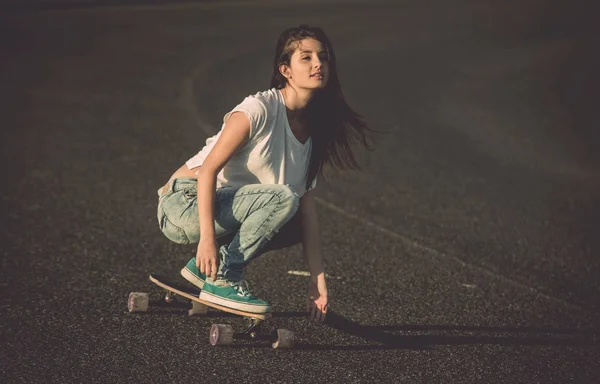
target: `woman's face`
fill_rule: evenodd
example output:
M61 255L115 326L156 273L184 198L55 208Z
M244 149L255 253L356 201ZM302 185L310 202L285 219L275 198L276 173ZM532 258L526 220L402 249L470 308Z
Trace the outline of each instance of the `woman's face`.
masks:
M313 90L324 88L327 83L329 71L328 55L323 44L317 40L311 38L307 38L298 42L296 48L290 58L290 66L283 65L280 69L291 85L298 88Z

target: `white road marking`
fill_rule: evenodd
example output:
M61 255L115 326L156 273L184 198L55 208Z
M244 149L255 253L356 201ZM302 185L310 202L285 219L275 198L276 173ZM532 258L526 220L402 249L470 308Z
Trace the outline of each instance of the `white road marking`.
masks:
M309 277L310 275L310 273L306 271L301 271L292 270L288 271L288 274L300 276L304 276Z
M310 272L306 271L290 270L287 273L291 275L294 275L306 277L310 277ZM342 277L338 276L334 276L327 274L325 274L326 277L330 279L342 279Z

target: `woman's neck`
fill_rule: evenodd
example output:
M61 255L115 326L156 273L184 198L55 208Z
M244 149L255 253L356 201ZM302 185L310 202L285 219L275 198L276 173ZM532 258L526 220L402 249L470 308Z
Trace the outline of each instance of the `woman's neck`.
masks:
M282 89L282 93L284 98L285 104L289 114L295 117L297 116L301 116L306 107L312 98L315 92L309 90L295 89L288 85L287 85Z

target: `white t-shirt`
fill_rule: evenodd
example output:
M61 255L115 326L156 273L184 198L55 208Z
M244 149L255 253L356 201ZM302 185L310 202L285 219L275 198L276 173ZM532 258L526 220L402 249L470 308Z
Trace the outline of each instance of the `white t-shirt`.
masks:
M188 160L186 164L190 169L202 165L208 155L221 135L222 130L231 114L238 111L245 113L250 121L250 134L249 139L234 155L217 175L217 188L229 186L238 188L248 184L271 184L288 185L300 198L306 191L306 180L313 141L309 138L304 144L297 140L290 127L288 122L284 98L280 90L274 88L248 97L224 116L221 131L214 136L207 139L204 148L197 154ZM309 189L316 187L316 177Z

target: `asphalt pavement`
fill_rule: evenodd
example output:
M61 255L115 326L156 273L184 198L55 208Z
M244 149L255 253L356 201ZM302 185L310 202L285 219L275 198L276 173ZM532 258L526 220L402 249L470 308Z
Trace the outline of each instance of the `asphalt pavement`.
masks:
M598 224L600 217L600 139L596 107L599 63L592 50L597 30L591 11L576 2L538 1L297 1L102 2L98 1L13 2L0 8L0 38L1 208L0 382L11 383L187 383L191 382L472 383L600 383L600 274ZM237 340L232 346L210 346L208 335L211 323L228 323L241 331L244 321L219 313L189 318L184 308L160 306L162 292L147 279L150 272L175 275L194 253L196 247L172 244L161 234L156 221L156 190L221 127L222 116L246 96L268 88L275 41L282 29L303 23L321 26L331 38L339 60L340 79L348 102L381 132L374 151L361 154L364 171L319 180L319 210L332 310L325 325L312 324L304 314L307 278L291 271L307 271L300 246L265 254L248 267L246 276L254 293L272 303L274 317L265 327L293 329L297 342L294 350L274 350L265 340ZM126 301L131 291L150 293L154 304L148 314L129 314Z

